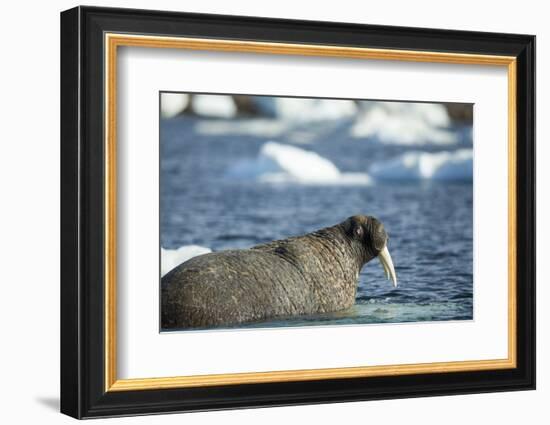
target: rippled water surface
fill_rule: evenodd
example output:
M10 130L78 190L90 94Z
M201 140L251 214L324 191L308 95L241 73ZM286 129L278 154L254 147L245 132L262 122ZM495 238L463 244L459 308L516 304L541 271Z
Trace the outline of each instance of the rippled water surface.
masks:
M224 136L202 135L193 130L197 124L192 118L178 118L161 122L161 245L170 249L192 244L208 247L215 251L233 248L244 248L268 241L306 233L335 224L354 214L374 215L383 222L390 238L388 245L398 274L399 287L395 289L385 277L377 260L368 263L361 272L355 306L348 310L331 314L280 319L275 321L247 324L248 327L292 326L455 320L473 319L472 241L472 182L403 181L368 185L333 185L271 184L250 180L233 180L226 177L227 169L244 158L254 158L267 139L242 135ZM335 126L319 132L316 142L299 147L318 153L333 162L340 170L348 172L366 172L374 163L402 154L404 147L386 146L349 139Z

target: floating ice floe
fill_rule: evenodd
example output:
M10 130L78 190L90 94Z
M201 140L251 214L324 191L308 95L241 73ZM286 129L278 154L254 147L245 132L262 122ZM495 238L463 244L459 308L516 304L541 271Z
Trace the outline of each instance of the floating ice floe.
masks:
M365 102L362 109L356 121L351 128L350 133L352 137L361 138L370 138L384 144L409 145L426 145L430 144L441 145L451 145L457 143L459 138L455 132L449 130L451 121L444 106L439 104L406 103L396 102Z
M176 267L191 258L211 252L211 249L197 245L186 245L176 249L166 249L161 247L161 276L163 276Z
M189 102L189 97L187 94L179 93L161 93L161 118L172 118L180 114L184 111L187 106Z
M193 95L192 97L184 93L162 93L160 109L162 118L171 118L180 114L188 107L190 102L192 102L192 111L199 116L207 118L217 118L230 119L235 117L237 113L237 108L231 96L221 95Z
M342 119L352 120L358 110L354 102L345 100L309 99L264 97L259 96L251 98L259 112L261 117L243 119L223 120L205 120L197 122L195 129L199 134L221 136L230 134L235 135L247 135L261 137L278 137L285 135L296 143L308 143L324 130L319 124L330 125ZM309 124L315 123L316 127Z
M368 175L364 173L342 173L332 162L316 153L295 147L270 141L264 144L256 158L240 161L231 167L225 175L229 178L244 180L255 180L268 183L293 183L315 185L363 185L371 183Z
M237 108L231 96L223 95L194 95L192 99L193 111L200 116L214 118L234 118L237 113Z
M422 180L426 179L437 180L454 180L471 181L473 178L473 153L471 149L461 149L454 151L448 151L435 153L421 152L415 151L406 153L396 158L379 162L370 167L369 174L374 178L378 180Z
M347 100L329 99L311 99L297 98L275 97L257 97L253 99L262 114L283 120L298 122L309 122L333 120L337 120L347 118L351 118L357 113L357 107L355 102Z

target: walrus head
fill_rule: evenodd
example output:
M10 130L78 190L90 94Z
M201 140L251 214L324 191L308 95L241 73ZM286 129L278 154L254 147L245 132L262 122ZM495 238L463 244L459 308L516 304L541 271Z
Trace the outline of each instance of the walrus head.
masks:
M357 215L348 218L343 224L344 231L353 243L357 244L359 248L363 253L365 263L377 256L389 281L390 277L394 286L397 286L397 279L392 259L387 247L388 237L383 225L379 220L371 216Z

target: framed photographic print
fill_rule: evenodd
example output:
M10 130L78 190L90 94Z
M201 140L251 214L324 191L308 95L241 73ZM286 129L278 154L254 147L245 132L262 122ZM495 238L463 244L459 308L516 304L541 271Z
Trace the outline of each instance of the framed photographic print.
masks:
M61 13L61 189L62 193L61 370L61 412L79 418L531 389L535 388L535 267L534 36L121 9L78 7Z

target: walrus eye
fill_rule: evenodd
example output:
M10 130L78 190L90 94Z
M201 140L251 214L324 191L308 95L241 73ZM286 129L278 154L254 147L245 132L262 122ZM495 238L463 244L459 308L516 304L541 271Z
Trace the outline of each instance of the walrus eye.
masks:
M355 227L354 232L355 236L359 237L357 238L362 238L363 236L363 228L360 224L359 226Z

